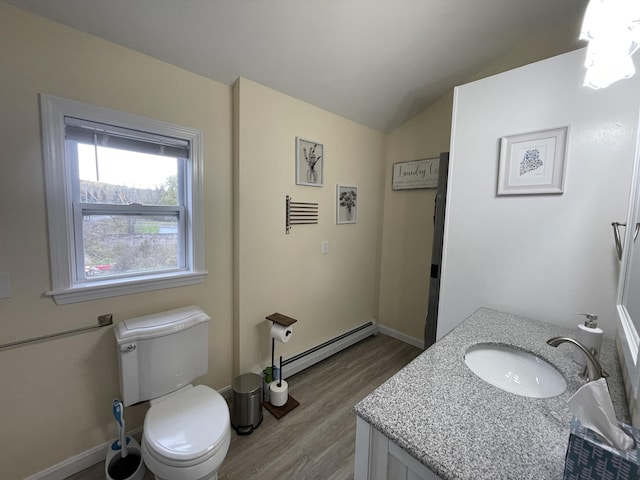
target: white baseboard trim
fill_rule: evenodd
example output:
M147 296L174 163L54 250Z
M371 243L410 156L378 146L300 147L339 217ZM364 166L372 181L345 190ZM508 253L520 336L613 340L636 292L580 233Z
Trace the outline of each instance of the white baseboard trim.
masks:
M421 349L424 349L424 341L414 337L408 335L386 326L379 324L378 327L378 332L401 341L405 343L409 344Z
M26 478L25 480L62 480L100 462L105 460L108 447L109 447L115 438L109 441L71 457L59 463ZM140 442L141 441L142 431L142 426L126 433Z

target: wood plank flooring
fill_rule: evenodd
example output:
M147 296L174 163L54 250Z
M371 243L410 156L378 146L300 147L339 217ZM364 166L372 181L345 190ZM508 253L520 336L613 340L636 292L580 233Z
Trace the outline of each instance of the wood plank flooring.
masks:
M300 406L278 421L264 408L264 422L249 436L239 436L232 430L231 446L218 475L218 480L353 480L355 443L355 414L351 411L354 405L387 379L421 353L419 349L379 333L376 337L371 337L287 379L290 395L300 402ZM104 479L104 463L102 462L66 480L91 480ZM144 480L150 480L154 477L148 472Z

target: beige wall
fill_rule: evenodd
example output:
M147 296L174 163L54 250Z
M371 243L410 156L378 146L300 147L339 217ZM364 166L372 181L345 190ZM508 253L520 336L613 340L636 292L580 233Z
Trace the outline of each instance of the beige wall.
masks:
M10 271L12 298L0 300L0 344L96 323L99 314L112 313L116 322L133 316L198 303L213 318L209 374L200 381L220 389L230 384L232 372L232 314L231 107L231 88L0 3L0 90L2 94L0 142L2 146L0 184L0 271ZM38 96L41 92L200 129L204 135L204 176L207 279L204 284L60 306L42 294L51 288L50 279ZM119 394L115 341L111 327L42 343L0 351L0 367L2 426L0 430L0 478L10 480L27 476L115 437L115 424L111 412L111 400ZM146 405L126 409L127 428L140 426Z
M380 323L422 342L427 308L433 232L433 213L436 189L420 189L400 191L391 191L392 177L392 166L395 162L438 157L441 152L449 151L452 94L448 94L425 111L389 134L387 141L383 236L381 261L379 317Z
M229 386L234 374L265 366L271 349L264 316L277 311L298 319L291 342L277 347L278 355L299 352L373 318L407 335L421 339L426 303L432 229L433 190L390 192L392 162L435 156L448 148L451 110L450 95L387 136L242 78L231 88L25 12L0 2L0 89L2 96L0 203L0 272L11 272L12 298L0 300L0 344L92 324L100 314L113 313L116 323L129 317L197 303L212 316L209 374L200 381L218 389ZM205 284L61 306L42 296L50 287L38 96L41 92L196 128L204 131L206 268L210 272ZM0 477L8 480L24 478L115 437L110 402L119 392L115 342L110 328L0 352L1 410L4 414L0 443ZM326 159L323 188L295 186L294 136L308 137L324 144ZM295 200L320 203L320 225L293 227L291 235L284 234L284 197L288 194ZM359 186L358 224L335 225L335 187L337 183ZM543 46L506 56L496 71L560 52ZM147 405L126 409L127 428L140 426ZM321 255L321 241L329 241L329 255Z
M429 279L433 231L433 213L435 190L391 191L391 169L394 162L436 157L442 152L449 150L453 93L450 92L437 102L389 134L387 138L383 235L381 259L379 318L380 323L418 340L423 341L429 286ZM575 49L581 46L577 40L579 28L577 23L565 24L533 37L510 49L481 71L471 77L469 81L485 77Z
M385 135L362 126L241 77L234 87L235 112L237 125L235 172L235 183L237 190L236 221L236 303L237 333L235 347L236 364L240 372L259 369L270 363L270 324L264 317L277 311L297 319L292 338L287 344L276 344L276 356L297 353L377 317L379 260ZM316 141L324 145L324 184L321 188L295 185L295 136ZM319 225L293 226L289 235L285 234L285 195L290 195L294 201L319 203ZM336 225L336 184L358 186L358 216L356 224ZM329 241L329 255L321 255L321 241Z
M0 300L0 344L93 324L100 314L113 313L115 321L189 304L198 304L212 316L209 374L199 381L219 389L229 386L234 375L266 365L271 351L265 316L277 311L299 319L292 341L278 349L278 355L301 351L377 316L385 135L241 78L234 89L39 17L0 2L0 88L3 93L2 168L0 183L2 217L0 271L11 273L12 298ZM206 264L209 274L205 284L60 306L42 294L51 288L50 279L38 96L41 92L200 129L204 134L204 168ZM0 351L0 380L5 387L0 407L6 413L0 438L0 478L18 480L99 445L116 436L110 401L119 394L115 341L110 328L26 346ZM294 144L296 134L324 143L326 159L323 188L295 186ZM294 227L290 235L284 234L284 198L288 193L296 200L320 203L320 225ZM360 200L357 225L335 225L335 184L357 185ZM127 429L140 426L147 407L146 403L126 409ZM329 241L330 254L321 256L321 241Z

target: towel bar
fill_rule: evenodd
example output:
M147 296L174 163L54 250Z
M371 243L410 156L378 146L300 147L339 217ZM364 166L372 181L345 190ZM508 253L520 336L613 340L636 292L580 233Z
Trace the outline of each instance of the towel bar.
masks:
M619 227L622 226L626 227L627 223L612 222L611 226L612 225L614 233L614 237L617 253L619 260L622 260L623 247L622 242L619 231ZM633 239L635 243L637 238L640 231L640 222L635 224L635 229Z
M113 316L109 314L98 316L98 324L96 325L84 327L41 336L23 340L2 344L0 346L0 350L12 347L20 346L26 344L33 343L49 339L72 334L97 329L113 324Z

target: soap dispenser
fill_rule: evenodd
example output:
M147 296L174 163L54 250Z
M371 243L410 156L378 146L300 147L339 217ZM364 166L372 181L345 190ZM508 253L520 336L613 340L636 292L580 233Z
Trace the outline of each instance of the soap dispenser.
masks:
M577 325L578 329L576 337L576 340L590 350L595 349L595 355L598 359L602 347L603 337L603 330L597 326L597 315L589 313L578 313L575 315L582 315L586 318L583 324L582 323ZM582 365L586 365L586 360L582 351L576 348L572 355L573 360Z

